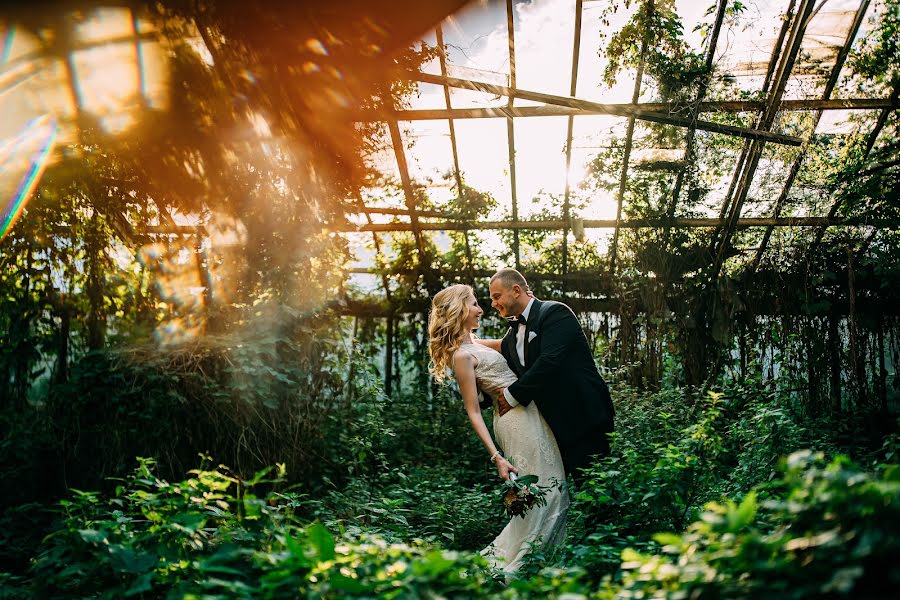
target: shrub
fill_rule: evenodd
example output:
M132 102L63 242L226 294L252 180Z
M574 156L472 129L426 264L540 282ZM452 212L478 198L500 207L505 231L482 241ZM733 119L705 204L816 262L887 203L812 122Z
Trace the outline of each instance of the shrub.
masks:
M283 469L271 478L271 468L260 472L248 481L240 480L224 468L195 470L189 479L172 484L155 476L152 461L145 459L109 500L94 492L75 492L72 498L61 503L63 522L48 538L31 571L34 595L58 598L95 597L116 598L147 593L157 596L244 598L276 598L354 596L374 597L464 596L499 590L481 557L437 549L423 542L391 543L367 533L350 533L337 541L324 525L306 523L296 516L305 499L281 489ZM259 493L263 487L271 488L267 494Z
M650 549L652 533L663 530L681 530L705 500L717 479L716 460L723 447L719 433L721 413L721 394L710 394L705 401L700 418L690 424L691 409L680 392L664 392L639 398L637 402L621 405L613 446L613 454L593 465L574 499L572 513L576 541L565 561L583 566L596 578L615 572L619 564L619 552L627 546Z
M53 389L45 410L55 432L57 451L66 467L67 487L100 489L110 477L125 476L135 455L155 457L162 476L174 478L192 466L198 453L208 453L230 464L238 473L249 475L269 464L285 463L293 477L313 484L324 475L340 479L379 467L382 463L371 442L387 436L383 415L384 397L363 363L356 365L357 376L349 383L345 376L351 360L334 332L307 329L303 321L286 321L284 325L259 331L248 331L166 348L144 346L90 353L77 363L68 382Z
M629 550L623 553L623 583L617 597L758 597L805 598L845 596L887 597L900 581L894 562L900 550L900 467L892 465L867 474L843 456L827 462L821 454L801 450L789 456L783 463L784 476L773 485L763 486L745 496L741 502L709 503L702 517L681 534L660 534L654 537L663 547L663 555L650 555Z

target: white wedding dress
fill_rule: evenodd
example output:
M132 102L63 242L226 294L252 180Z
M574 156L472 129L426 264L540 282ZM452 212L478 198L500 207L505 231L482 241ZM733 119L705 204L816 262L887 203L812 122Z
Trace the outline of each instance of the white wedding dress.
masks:
M547 505L533 507L524 517L514 516L499 535L482 553L497 567L512 575L519 569L533 542L555 545L564 542L569 499L565 484L566 479L562 461L555 437L533 401L527 407L516 406L502 417L498 417L497 398L499 391L516 381L516 377L500 353L476 343L463 346L477 359L475 370L478 387L494 401L494 416L493 425L496 442L520 475L532 474L539 476L538 485L555 487L546 494Z

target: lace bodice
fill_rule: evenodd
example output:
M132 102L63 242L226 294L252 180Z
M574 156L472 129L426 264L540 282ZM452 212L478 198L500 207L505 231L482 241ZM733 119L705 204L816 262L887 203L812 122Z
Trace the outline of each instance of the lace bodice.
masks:
M478 343L464 345L464 349L477 358L477 364L475 368L475 373L478 387L496 401L498 392L516 381L516 376L510 368L502 354Z

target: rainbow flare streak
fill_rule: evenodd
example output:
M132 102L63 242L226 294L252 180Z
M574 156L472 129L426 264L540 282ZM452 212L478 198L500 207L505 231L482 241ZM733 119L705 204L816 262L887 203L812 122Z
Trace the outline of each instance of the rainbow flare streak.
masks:
M21 215L27 202L44 172L49 162L49 156L58 134L58 126L55 119L45 115L34 120L26 126L26 131L32 134L23 136L18 146L39 137L43 138L30 160L28 167L17 188L0 219L0 242L6 237ZM1 170L5 170L6 164L12 157L0 161Z

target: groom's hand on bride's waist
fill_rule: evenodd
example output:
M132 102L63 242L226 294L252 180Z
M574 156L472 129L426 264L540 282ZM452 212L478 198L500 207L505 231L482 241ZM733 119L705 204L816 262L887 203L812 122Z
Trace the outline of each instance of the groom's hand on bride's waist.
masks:
M504 415L513 408L507 401L505 395L505 389L501 389L498 398L498 415L502 417Z

